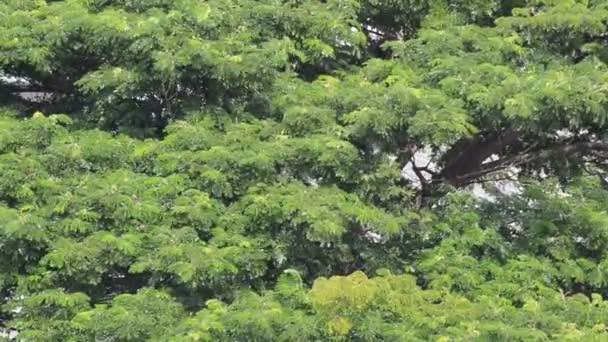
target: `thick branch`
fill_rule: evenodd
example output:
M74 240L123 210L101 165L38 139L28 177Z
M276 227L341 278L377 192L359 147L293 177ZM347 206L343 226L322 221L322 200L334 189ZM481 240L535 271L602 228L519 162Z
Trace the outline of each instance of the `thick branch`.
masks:
M559 141L543 146L533 144L522 150L520 145L518 149L513 146L519 139L519 135L515 132L506 135L494 136L490 138L477 138L460 148L459 152L449 151L446 155L448 161L440 174L433 179L433 183L448 182L453 185L462 186L487 175L513 167L534 163L546 162L553 157L564 157L569 158L575 156L581 157L587 155L603 158L608 157L608 142L598 141ZM482 162L493 154L502 155L499 159L486 163Z
M486 159L495 154L500 155L509 146L513 145L519 141L520 135L516 130L510 128L499 132L495 132L479 135L474 138L464 139L456 143L452 149L448 151L444 157L445 166L440 174L436 178L447 181L454 185L458 185L463 181L471 177L476 177L484 174L495 166L490 163L486 164L482 164Z

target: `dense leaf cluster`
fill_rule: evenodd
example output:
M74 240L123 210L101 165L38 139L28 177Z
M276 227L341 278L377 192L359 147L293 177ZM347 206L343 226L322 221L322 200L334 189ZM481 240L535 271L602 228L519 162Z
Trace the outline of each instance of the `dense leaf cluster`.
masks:
M0 0L0 326L15 329L22 341L539 341L558 340L603 341L608 339L608 142L606 135L608 112L608 2L601 0L431 0L425 1L357 0L177 0Z

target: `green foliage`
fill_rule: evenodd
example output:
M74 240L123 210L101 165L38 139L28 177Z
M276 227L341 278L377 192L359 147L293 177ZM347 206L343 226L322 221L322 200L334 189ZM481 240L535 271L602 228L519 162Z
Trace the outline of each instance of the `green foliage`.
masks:
M215 301L208 302L206 308L177 328L178 335L169 337L171 341L249 340L254 341L274 340L281 341L339 340L395 340L400 341L455 340L563 340L572 339L601 340L607 337L604 322L608 313L608 305L596 294L591 300L583 296L565 297L557 292L547 293L542 303L530 298L521 306L495 295L483 295L472 301L457 295L435 290L422 290L416 285L415 278L409 275L396 276L384 271L382 276L369 279L362 273L318 279L310 290L291 288L290 293L297 292L302 298L297 302L286 302L283 298L287 280L281 279L277 290L260 295L245 293L229 306Z
M0 0L0 326L18 329L20 339L31 341L600 341L608 340L608 184L607 179L608 1L469 0L465 1L292 0L96 0L30 1ZM476 184L494 195L485 199L468 185ZM500 191L501 179L509 176L512 191Z
M69 102L104 127L121 127L139 130L161 125L169 118L204 104L216 104L235 109L264 101L263 93L277 72L290 67L290 56L304 63L323 64L329 68L345 55L355 57L365 38L354 28L357 6L355 1L303 2L214 1L202 2L193 0L175 1L101 1L64 1L54 2L38 1L26 6L11 2L0 5L0 67L8 73L14 73L40 85L41 91L55 93L58 101ZM123 116L123 112L132 112L128 117Z

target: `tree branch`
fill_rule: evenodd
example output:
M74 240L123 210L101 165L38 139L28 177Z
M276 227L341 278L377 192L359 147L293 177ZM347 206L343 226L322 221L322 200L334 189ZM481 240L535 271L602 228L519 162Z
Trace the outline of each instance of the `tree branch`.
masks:
M502 162L497 163L493 162L482 164L486 159L495 154L501 155L507 147L519 142L520 137L520 133L511 127L498 132L491 132L479 135L473 138L462 139L453 146L444 156L445 166L436 179L446 180L452 184L457 185L469 178L483 175L496 166L503 168Z
M516 167L535 162L541 162L546 161L555 156L568 157L575 155L581 156L590 154L603 159L608 158L608 142L598 141L581 141L579 136L576 141L558 141L549 145L541 146L535 143L520 151L509 155L508 154L497 160L485 163L479 160L493 154L499 154L512 145L514 140L503 135L503 139L482 139L478 138L467 146L447 163L443 170L433 179L433 183L447 182L457 186L462 186L473 183L477 179L492 173L504 170L512 167ZM487 142L490 146L480 146Z

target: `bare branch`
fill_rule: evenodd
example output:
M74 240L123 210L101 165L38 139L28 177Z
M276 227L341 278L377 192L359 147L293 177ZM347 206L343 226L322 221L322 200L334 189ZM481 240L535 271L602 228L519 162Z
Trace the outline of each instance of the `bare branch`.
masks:
M428 185L428 181L426 177L422 174L421 169L416 164L413 158L410 158L410 162L412 163L412 169L413 171L419 179L423 188L427 186Z
M444 169L438 176L433 179L434 182L450 182L451 184L461 186L476 182L475 180L492 173L501 171L513 167L520 166L534 162L541 162L547 160L556 155L567 157L575 155L581 155L590 154L601 159L608 159L608 143L600 141L561 141L555 142L547 146L541 146L537 143L532 144L519 152L511 155L504 156L497 160L485 163L475 164L480 158L474 158L466 168L449 169L457 165L456 162L448 163ZM463 154L459 154L456 158L463 159Z

